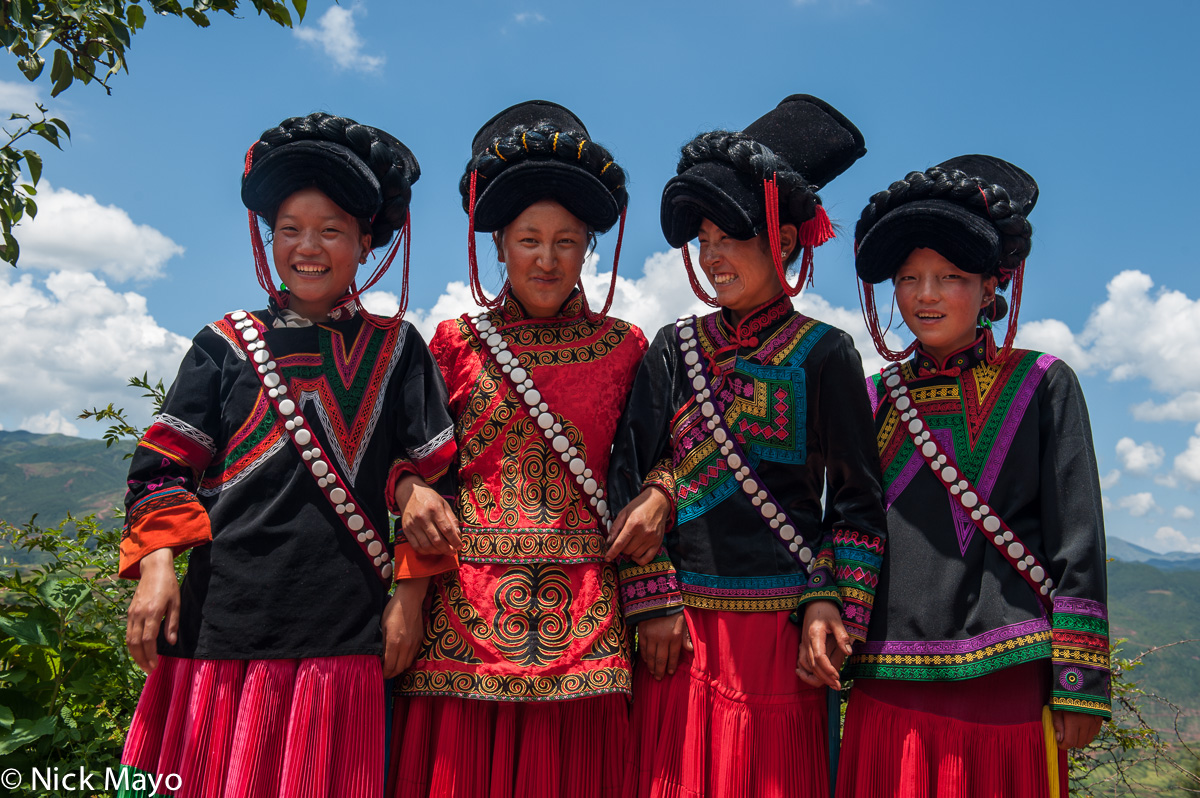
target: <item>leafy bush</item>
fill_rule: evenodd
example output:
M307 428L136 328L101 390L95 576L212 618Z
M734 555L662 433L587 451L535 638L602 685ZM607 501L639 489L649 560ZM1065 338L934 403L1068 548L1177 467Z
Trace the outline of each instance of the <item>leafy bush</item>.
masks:
M69 517L56 527L37 527L36 517L22 528L0 521L0 547L45 552L51 561L25 570L0 556L0 769L15 768L24 773L59 766L66 772L85 764L91 772L118 766L124 736L137 702L143 680L124 646L125 610L136 583L115 578L121 529L103 526L91 516L79 519Z

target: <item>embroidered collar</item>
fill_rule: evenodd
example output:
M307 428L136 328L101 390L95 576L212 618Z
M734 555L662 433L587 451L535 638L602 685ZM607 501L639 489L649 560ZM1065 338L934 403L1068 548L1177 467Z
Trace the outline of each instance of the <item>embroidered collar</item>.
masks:
M531 322L573 322L584 316L585 305L582 293L575 287L565 301L556 316L547 318L535 318L531 317L517 298L512 294L511 289L506 286L504 294L504 301L498 310L503 324L526 321Z
M736 325L732 320L732 313L723 307L717 314L717 330L725 340L720 342L722 350L727 346L748 347L757 346L763 338L772 333L795 312L789 297L781 291L775 297L751 311Z
M973 343L951 354L941 362L929 354L918 344L913 359L913 371L919 377L945 376L954 377L986 361L986 336L981 332Z
M269 310L274 317L272 328L296 328L312 326L313 322L288 307L289 292L285 291L280 295L284 298L282 304L276 303L274 298L269 298ZM335 322L349 320L357 316L361 309L357 300L348 293L342 300L331 309L327 320Z

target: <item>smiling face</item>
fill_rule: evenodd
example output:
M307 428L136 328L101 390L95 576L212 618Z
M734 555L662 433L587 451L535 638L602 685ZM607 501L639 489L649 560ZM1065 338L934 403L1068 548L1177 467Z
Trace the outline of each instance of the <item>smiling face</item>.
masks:
M289 308L312 321L327 319L330 310L346 293L356 274L358 265L364 262L370 245L370 235L361 233L359 222L317 188L307 188L293 193L280 204L273 229L272 254L277 275L290 290Z
M494 237L500 262L505 264L513 295L533 318L546 318L556 315L578 281L587 251L588 235L587 225L553 200L542 200L531 205Z
M704 219L699 229L700 261L701 268L714 288L717 300L721 306L730 309L735 321L740 321L746 314L770 300L783 290L767 244L765 232L753 239L741 240L730 237L719 227L708 219ZM781 241L785 259L795 245L796 229L794 225L786 224L781 226Z
M894 279L896 301L906 325L917 337L928 354L941 361L975 341L980 310L993 301L997 284L996 277L964 272L936 251L928 248L914 249L898 270Z

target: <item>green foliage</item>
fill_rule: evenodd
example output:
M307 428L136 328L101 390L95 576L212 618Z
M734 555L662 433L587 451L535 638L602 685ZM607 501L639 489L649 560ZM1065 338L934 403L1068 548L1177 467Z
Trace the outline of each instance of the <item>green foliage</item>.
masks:
M70 137L69 128L62 120L48 116L45 108L39 104L36 108L41 117L35 120L31 115L14 113L8 121L18 123L14 129L2 128L8 140L0 149L0 259L15 265L19 255L19 246L12 232L12 227L25 217L33 218L38 213L35 198L42 171L42 158L33 149L20 149L16 143L27 136L38 136L61 150L61 137ZM24 178L27 171L30 178Z
M107 448L123 440L138 441L147 430L132 425L127 418L124 408L115 408L110 402L106 408L85 410L78 417L82 419L93 419L99 422L110 421L115 422L107 428L103 436ZM129 378L127 386L143 390L142 398L151 400L154 415L160 414L165 398L165 388L160 378L155 385L148 381L148 374L144 372L142 376ZM132 457L132 453L127 453L125 459Z
M32 82L42 75L50 58L51 97L56 97L76 82L97 84L111 95L111 78L121 71L128 72L127 51L131 47L133 34L145 27L148 15L186 18L200 28L208 28L213 14L223 13L236 18L241 0L194 0L189 6L174 0L0 0L0 44L15 57L18 69ZM24 218L36 216L35 189L41 174L41 160L33 150L17 150L14 143L28 134L38 135L59 148L59 134L70 136L67 126L59 119L47 118L45 108L37 106L42 118L35 122L28 115L14 114L9 121L20 121L19 128L7 132L9 140L0 150L0 259L15 266L19 257L19 247L11 228ZM284 27L292 27L294 21L286 0L248 0L257 13ZM304 18L308 0L290 0L298 22ZM30 180L22 183L23 169L29 173Z
M92 772L118 766L124 735L137 702L142 681L123 645L125 610L135 584L115 577L121 531L97 523L93 516L80 519L69 517L57 527L41 528L32 521L21 528L0 521L0 541L12 548L49 554L49 562L27 570L0 556L0 769L15 768L26 774L34 767L74 770L83 762Z

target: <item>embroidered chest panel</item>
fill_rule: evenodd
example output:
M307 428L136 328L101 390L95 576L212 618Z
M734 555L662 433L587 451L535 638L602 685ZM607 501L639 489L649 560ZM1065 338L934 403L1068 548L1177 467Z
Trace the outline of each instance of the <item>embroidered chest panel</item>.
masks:
M798 315L748 354L738 355L735 350L721 354L727 343L716 325L716 313L703 318L697 328L701 349L710 357L716 356L721 372L712 399L754 468L764 461L803 465L808 455L807 427L808 403L805 363L810 353L830 327L823 323ZM738 484L694 399L689 399L672 422L672 456L675 475L678 524L699 516L738 490Z
M460 511L463 522L485 536L491 548L506 547L515 552L556 551L564 547L557 541L544 540L538 530L554 529L557 536L568 530L586 530L594 536L598 521L595 512L581 500L581 486L587 479L602 485L607 469L611 441L639 359L639 349L627 340L634 329L626 322L609 318L594 323L584 319L562 324L509 324L496 313L493 319L514 358L505 366L528 372L547 405L542 411L553 418L552 436L535 421L494 358L482 350L474 333L461 318L457 323L462 358L472 365L459 375L473 382L456 413L456 436L459 442ZM575 562L603 558L599 547L589 540L573 541L567 560ZM573 474L554 440L566 438L568 455L585 463L585 472ZM493 561L481 552L480 561ZM558 554L544 559L559 561Z
M1010 449L1013 439L1043 377L1055 358L1041 353L1016 350L1000 365L979 364L955 378L947 378L930 385L914 384L915 377L910 362L903 365L903 379L910 387L909 395L941 448L953 457L964 476L974 484L983 501L987 501ZM879 425L877 437L883 471L886 506L890 507L925 464L916 451L895 407L888 401L875 410ZM974 535L975 526L957 502L952 502L947 498L961 551L964 555ZM876 376L874 392L876 396L886 396Z
M317 417L329 443L328 448L348 482L354 486L367 448L382 412L386 390L403 347L407 324L386 331L363 322L351 338L338 330L318 325L316 351L279 355L278 369L290 388L291 394L309 417ZM252 411L231 437L205 473L199 493L209 496L238 482L286 444L287 436L267 397L259 387ZM242 360L246 360L234 340L235 333L225 319L209 326L228 341Z

